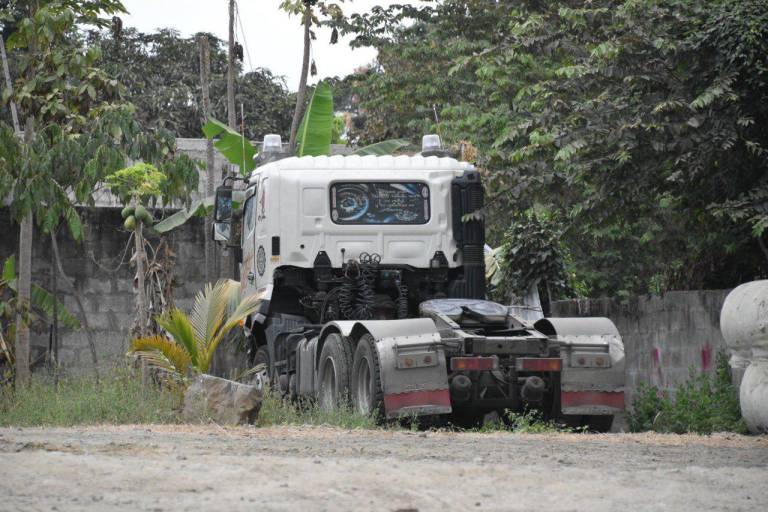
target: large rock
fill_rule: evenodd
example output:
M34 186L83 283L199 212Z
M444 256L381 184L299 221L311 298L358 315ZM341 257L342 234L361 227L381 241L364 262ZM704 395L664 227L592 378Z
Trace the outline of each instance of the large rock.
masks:
M185 393L183 415L185 421L196 422L212 421L222 424L242 424L253 423L258 416L262 401L262 391L256 387L205 374L201 374L196 377Z

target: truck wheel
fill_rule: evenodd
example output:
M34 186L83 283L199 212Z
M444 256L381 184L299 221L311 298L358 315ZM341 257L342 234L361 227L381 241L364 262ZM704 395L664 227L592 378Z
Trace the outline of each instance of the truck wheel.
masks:
M380 372L380 366L373 336L369 334L365 334L360 338L354 355L352 369L352 401L354 408L362 414L380 416L383 410L383 396Z
M319 380L318 401L321 409L330 410L345 404L347 400L349 391L351 353L351 349L349 345L340 334L332 333L326 339L319 358L318 376Z

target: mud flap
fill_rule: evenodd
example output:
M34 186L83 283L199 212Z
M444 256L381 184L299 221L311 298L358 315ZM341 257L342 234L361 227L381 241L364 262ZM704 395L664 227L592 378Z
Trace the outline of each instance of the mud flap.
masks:
M623 342L614 324L608 318L546 318L536 322L535 328L559 342L563 367L561 375L561 413L567 415L614 415L624 411L625 357Z
M446 359L439 334L435 331L434 333L416 335L388 337L377 340L376 346L379 356L385 411L387 418L428 415L447 414L452 411L448 385Z

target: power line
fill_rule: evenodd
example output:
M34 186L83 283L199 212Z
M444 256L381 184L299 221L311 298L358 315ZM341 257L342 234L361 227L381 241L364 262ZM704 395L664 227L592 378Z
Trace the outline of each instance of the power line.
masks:
M243 44L250 69L252 72L254 68L252 63L248 45L243 25L239 11L239 6L237 2L235 2L235 10L236 18L238 22L243 38Z

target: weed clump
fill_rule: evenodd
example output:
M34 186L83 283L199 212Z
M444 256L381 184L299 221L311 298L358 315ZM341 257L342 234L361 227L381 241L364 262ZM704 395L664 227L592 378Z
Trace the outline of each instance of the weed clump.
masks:
M727 354L722 352L717 355L715 375L696 374L691 369L691 374L685 382L675 387L673 393L664 392L655 386L643 384L639 387L632 404L632 409L627 416L629 430L633 432L652 431L667 433L687 433L710 434L714 432L725 432L746 433L746 426L741 415L737 389L732 383Z
M57 386L51 376L34 376L29 386L13 389L10 385L0 388L0 426L70 426L77 425L175 423L179 422L181 395L179 390L151 383L142 387L141 379L127 368L114 368L102 376L98 384L92 376L71 376L60 378Z
M282 398L275 392L266 389L256 425L258 426L299 425L332 426L347 429L369 429L380 428L375 417L371 415L365 415L354 409L349 403L330 410L326 410L313 401L307 401L294 403Z

